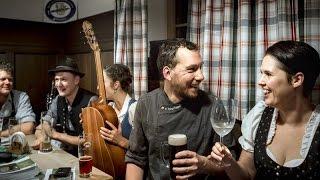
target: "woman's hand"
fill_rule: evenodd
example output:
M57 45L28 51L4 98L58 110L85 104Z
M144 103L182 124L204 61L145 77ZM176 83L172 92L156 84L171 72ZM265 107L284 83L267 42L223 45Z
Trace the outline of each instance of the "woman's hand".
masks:
M218 142L217 141L213 147L212 146L212 151L210 157L209 155L209 159L214 160L220 163L220 167L229 167L231 162L235 162L235 161L232 156L229 149L224 145Z
M83 122L82 117L83 119L82 114L83 113L79 113L79 120L80 118L79 123L82 125Z
M127 148L128 142L128 140L122 136L121 132L121 128L116 128L113 124L108 121L104 121L111 127L111 130L104 127L101 127L100 129L100 133L102 138L108 141L116 144L121 147Z

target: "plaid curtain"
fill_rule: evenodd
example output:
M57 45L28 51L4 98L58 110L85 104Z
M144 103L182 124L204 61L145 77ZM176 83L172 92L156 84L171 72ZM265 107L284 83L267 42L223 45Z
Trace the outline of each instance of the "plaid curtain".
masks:
M133 93L135 98L138 99L139 96L147 92L147 53L148 49L147 28L147 0L115 0L114 27L114 62L127 65L131 70L133 77Z
M243 0L238 1L230 0L189 0L189 18L187 37L190 41L197 43L200 47L202 57L204 61L203 71L205 78L203 85L204 89L212 92L218 96L224 101L230 98L234 98L238 100L237 118L241 119L258 101L263 99L263 94L257 83L260 77L260 65L267 47L280 40L299 40L307 42L320 52L319 41L320 34L319 30L320 20L320 1L316 0L306 0L302 1L294 0L263 0L259 1ZM318 83L313 93L313 97L316 102L320 103L320 89Z

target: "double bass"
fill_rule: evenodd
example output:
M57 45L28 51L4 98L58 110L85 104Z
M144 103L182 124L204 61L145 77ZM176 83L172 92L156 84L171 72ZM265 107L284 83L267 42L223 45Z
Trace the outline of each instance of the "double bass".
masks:
M84 20L82 27L86 38L88 43L93 51L94 54L99 92L99 97L97 101L91 103L91 106L86 108L82 109L82 123L83 129L85 133L92 133L94 138L92 143L93 149L93 162L94 166L110 175L115 179L124 179L125 177L126 166L124 161L125 153L124 149L112 143L105 141L100 135L100 127L106 127L105 120L106 120L112 123L117 128L119 124L118 119L115 111L112 107L107 104L106 97L106 93L103 76L102 65L100 57L100 49L90 22Z

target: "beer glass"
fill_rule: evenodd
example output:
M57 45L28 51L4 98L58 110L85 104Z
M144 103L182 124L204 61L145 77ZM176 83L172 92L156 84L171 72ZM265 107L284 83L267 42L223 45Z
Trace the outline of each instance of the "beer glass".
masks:
M169 146L167 141L163 142L161 142L160 145L160 155L163 162L165 166L165 167L169 169L170 168L169 161Z
M14 117L10 117L9 120L9 124L8 128L9 132L9 136L12 136L13 134L13 133L21 131L21 126L18 120Z
M176 179L176 173L174 173L172 169L173 167L172 162L175 158L175 154L181 151L186 150L187 150L187 136L184 134L171 134L173 135L169 135L168 139L169 153L169 158L170 172L170 176L172 179Z
M41 132L43 139L43 140L40 145L40 152L44 152L44 153L52 151L51 138L50 138L52 134L53 119L50 117L45 115L48 113L46 111L42 111L41 114Z
M4 120L3 118L0 118L0 131L2 131L3 124Z
M92 155L93 151L92 144L92 134L90 133L84 134L83 132L83 134L79 136L78 152L79 164L79 176L83 178L85 178L90 177L92 170L93 162Z

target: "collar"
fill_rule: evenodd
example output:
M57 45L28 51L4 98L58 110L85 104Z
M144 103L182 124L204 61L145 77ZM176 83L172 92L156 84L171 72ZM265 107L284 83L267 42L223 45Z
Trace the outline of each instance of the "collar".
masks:
M127 94L122 107L119 113L118 117L123 116L126 114L129 104L129 101L132 99L129 94ZM115 104L114 105L115 107Z
M82 92L82 90L79 86L76 91L77 91L76 94L76 95L72 103L73 104L69 104L69 101L68 103L67 98L65 98L67 105L72 107L78 104L79 103L80 103L82 95L81 96Z

